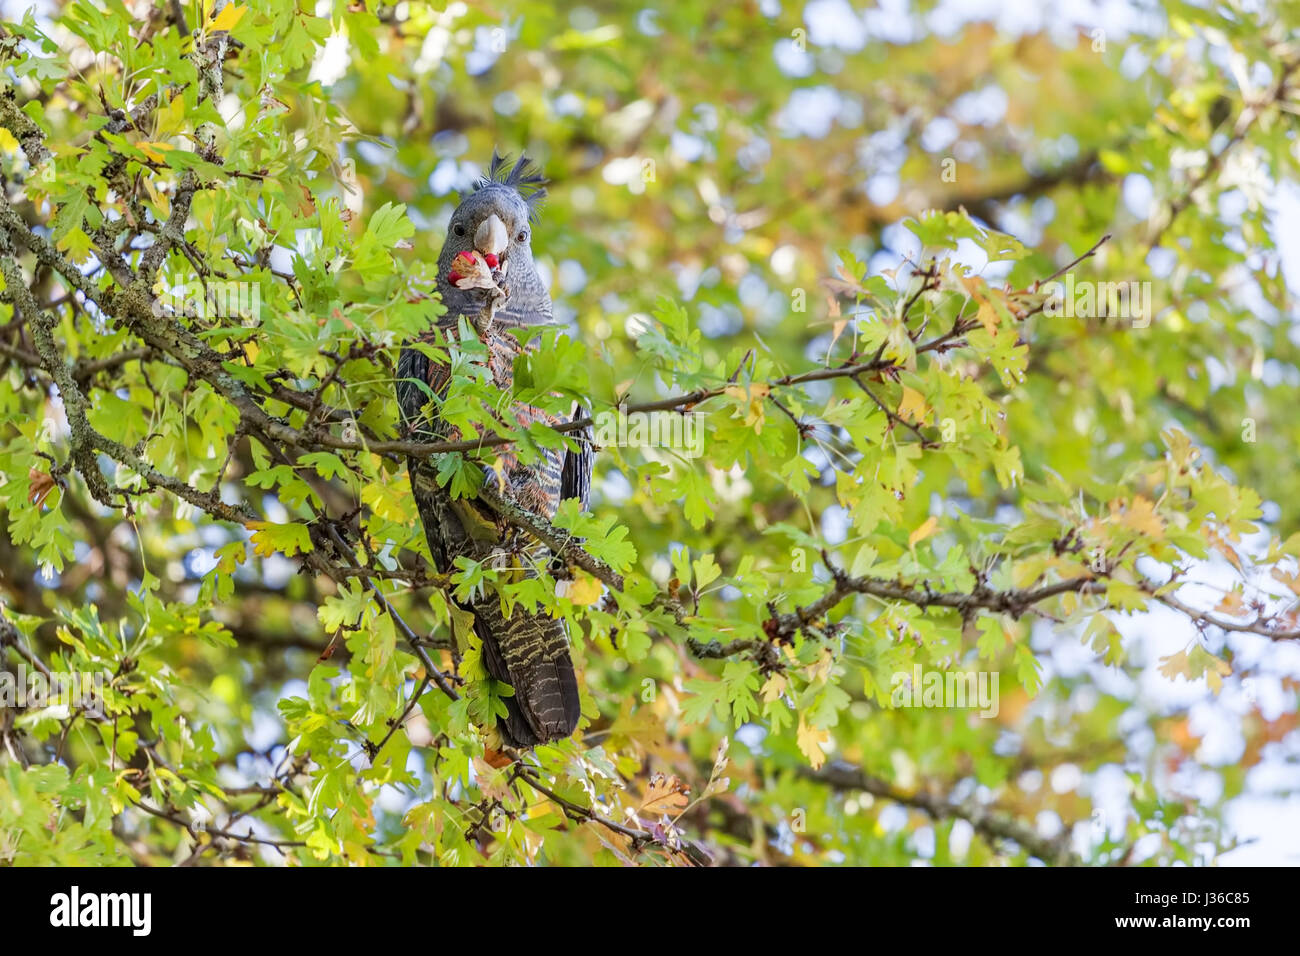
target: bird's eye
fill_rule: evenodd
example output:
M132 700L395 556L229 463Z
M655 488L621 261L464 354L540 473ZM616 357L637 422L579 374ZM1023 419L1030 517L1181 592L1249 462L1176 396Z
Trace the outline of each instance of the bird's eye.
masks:
M452 228L453 234L458 237L462 237L465 236L466 232L465 226L461 223L455 223Z
M517 242L521 243L527 243L529 236L527 230L521 230L516 237Z

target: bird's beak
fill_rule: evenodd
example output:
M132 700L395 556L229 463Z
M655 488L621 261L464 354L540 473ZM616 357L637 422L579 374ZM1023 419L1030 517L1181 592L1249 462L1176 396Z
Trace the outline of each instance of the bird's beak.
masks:
M496 215L492 214L486 220L482 221L476 231L474 239L476 250L483 254L499 255L504 252L508 243L508 237L503 221Z

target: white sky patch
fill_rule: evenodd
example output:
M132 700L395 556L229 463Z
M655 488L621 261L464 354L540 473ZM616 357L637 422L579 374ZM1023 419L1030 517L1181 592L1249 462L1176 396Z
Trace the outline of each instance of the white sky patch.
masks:
M841 94L833 86L824 85L794 90L780 113L777 121L783 135L788 137L805 136L816 139L823 138L828 135L841 107Z
M1300 796L1293 796L1286 800L1241 797L1231 803L1226 818L1232 830L1244 845L1219 857L1217 861L1220 866L1257 866L1300 865L1300 801ZM1290 786L1297 786L1293 779Z
M777 66L785 75L796 78L805 78L811 75L815 69L815 64L812 56L806 49L800 50L793 38L779 40L774 46L773 57Z
M1009 103L1007 95L1001 87L995 84L989 84L982 88L960 95L953 103L949 111L961 122L973 125L994 126L999 124L1004 120Z
M330 88L345 75L350 64L349 49L349 42L346 34L340 32L331 35L314 60L308 77L309 81L319 82L326 89Z
M708 148L707 142L701 138L684 132L680 130L674 130L671 136L671 148L674 154L683 161L689 163L695 162L704 156Z
M956 141L961 132L954 120L941 116L935 118L928 123L922 133L920 139L921 146L928 152L934 153L944 149Z
M1135 173L1125 177L1122 184L1122 193L1125 206L1132 215L1140 221L1144 221L1149 217L1154 193L1152 185L1148 178L1140 174Z
M1300 185L1290 180L1283 182L1273 195L1273 212L1269 228L1280 255L1282 272L1288 288L1294 293L1300 292Z
M836 48L849 52L861 50L867 42L867 30L862 16L856 12L847 0L811 0L804 9L804 17L809 29L809 39L814 45Z

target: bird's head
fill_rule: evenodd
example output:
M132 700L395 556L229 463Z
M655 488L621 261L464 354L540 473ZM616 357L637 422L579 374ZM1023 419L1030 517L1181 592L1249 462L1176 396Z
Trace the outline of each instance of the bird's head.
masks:
M534 267L531 248L531 230L538 206L544 194L544 180L524 155L512 165L494 152L488 172L453 212L439 260L440 284L486 298L492 293L491 283L501 288L514 304L517 299L544 293Z

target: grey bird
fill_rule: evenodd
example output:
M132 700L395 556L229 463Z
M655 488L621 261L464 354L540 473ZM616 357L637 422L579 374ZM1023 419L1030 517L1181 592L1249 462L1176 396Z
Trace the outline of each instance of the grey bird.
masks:
M514 165L494 152L489 170L453 213L439 258L438 290L447 312L420 340L433 342L436 329L454 343L462 316L487 347L488 365L494 384L508 393L512 387L514 360L525 348L510 329L553 324L551 296L534 268L530 235L546 182L523 155ZM499 596L489 592L461 606L473 615L475 634L482 642L484 664L492 678L512 686L513 696L504 697L508 713L499 726L504 743L525 748L573 734L580 714L580 701L565 622L543 613L528 613L518 606L506 618ZM499 561L511 533L482 499L455 499L436 482L436 471L428 461L408 461L412 490L438 572L452 572L456 557ZM509 446L498 446L499 472L486 474L508 500L550 521L563 498L577 498L585 510L589 500L593 459L590 427L574 434L577 450L554 449L527 466L520 463ZM438 417L450 380L450 367L408 346L399 357L397 392L402 420L409 435L428 441L459 438L458 432ZM518 424L559 423L555 416L534 406L514 401L508 410ZM585 417L585 410L575 407L574 417ZM537 574L529 564L520 573ZM538 565L549 559L543 551Z

